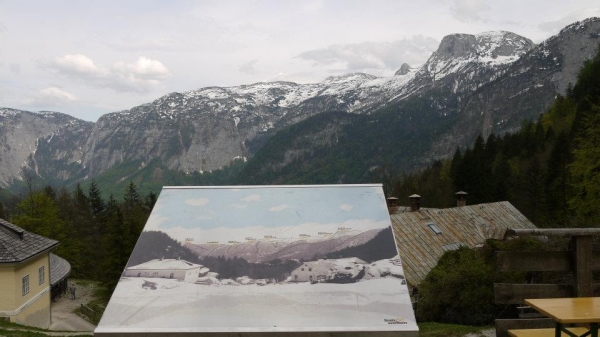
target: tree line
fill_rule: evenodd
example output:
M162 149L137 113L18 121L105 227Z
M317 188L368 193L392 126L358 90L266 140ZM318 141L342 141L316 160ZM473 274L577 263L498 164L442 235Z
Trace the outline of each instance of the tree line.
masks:
M422 172L401 178L390 186L394 194L407 195L417 190L423 195L422 204L433 207L444 207L454 202L451 192L462 189L468 192L470 203L509 200L538 227L598 227L600 223L600 49L597 56L585 64L580 72L575 86L569 86L564 96L559 95L537 122L525 122L519 132L501 137L491 135L485 140L480 136L472 147L464 151L457 150L453 158L437 162ZM561 237L544 242L533 238L520 238L515 240L501 241L488 240L482 249L475 250L462 247L458 250L445 253L419 286L417 316L418 320L477 325L490 325L496 318L517 317L514 307L502 307L494 304L494 283L524 283L533 279L541 283L569 283L572 277L566 272L496 272L495 255L496 250L554 251L568 243Z
M3 206L0 202L0 216L23 229L60 241L60 245L54 253L67 260L71 265L71 277L101 281L110 290L116 285L157 198L156 194L151 192L144 196L139 195L135 184L131 182L121 200L118 200L112 195L106 200L101 197L101 191L93 180L85 192L78 183L72 192L64 188L58 189L48 186L40 190L32 188L27 195L15 201L13 209Z

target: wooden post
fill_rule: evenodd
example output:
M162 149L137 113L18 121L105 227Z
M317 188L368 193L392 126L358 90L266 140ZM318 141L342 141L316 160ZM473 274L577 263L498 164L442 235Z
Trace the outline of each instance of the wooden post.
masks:
M592 236L572 236L572 253L574 284L574 297L589 297L593 296L592 287Z

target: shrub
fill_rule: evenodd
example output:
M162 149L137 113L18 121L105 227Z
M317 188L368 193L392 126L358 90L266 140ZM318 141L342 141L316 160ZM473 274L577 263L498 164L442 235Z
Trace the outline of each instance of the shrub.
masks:
M494 268L492 263L487 262L482 253L477 250L462 247L457 250L446 252L440 259L437 266L431 270L425 279L419 286L419 300L417 312L417 316L420 321L429 321L473 325L481 325L490 324L496 316L498 309L494 304L493 284L494 280Z

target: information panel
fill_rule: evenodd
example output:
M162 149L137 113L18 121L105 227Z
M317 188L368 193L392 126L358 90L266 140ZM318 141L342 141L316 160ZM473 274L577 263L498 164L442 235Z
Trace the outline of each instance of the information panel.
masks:
M143 333L177 333L207 335L218 333L254 334L269 333L302 333L367 335L403 332L402 336L417 336L417 328L381 185L324 185L318 186L172 187L163 188L96 331L96 335Z

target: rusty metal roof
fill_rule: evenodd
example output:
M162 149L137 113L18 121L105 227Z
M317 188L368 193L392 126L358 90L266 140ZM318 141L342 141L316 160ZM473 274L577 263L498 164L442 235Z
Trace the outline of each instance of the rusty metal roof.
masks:
M488 239L503 239L506 229L537 228L508 201L498 202L443 209L423 209L413 212L402 211L390 215L395 238L403 265L407 281L413 285L418 285L432 268L436 266L439 259L445 251L456 249L460 246L466 246L472 248L482 244ZM435 229L439 229L440 234L436 234Z

